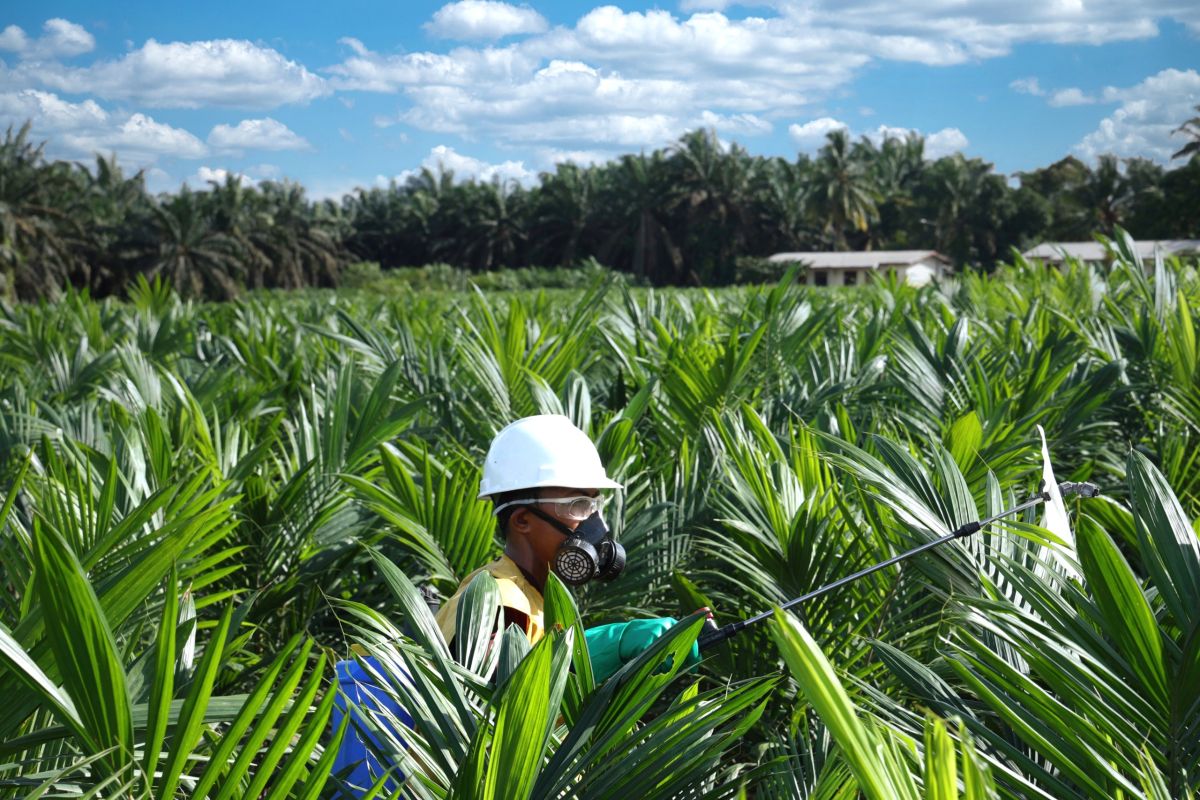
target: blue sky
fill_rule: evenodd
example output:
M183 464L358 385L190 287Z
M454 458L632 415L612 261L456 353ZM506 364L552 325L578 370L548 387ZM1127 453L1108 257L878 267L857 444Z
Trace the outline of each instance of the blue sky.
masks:
M876 138L915 129L925 135L931 157L958 150L986 159L1006 173L1046 165L1069 153L1088 159L1105 152L1166 162L1182 142L1170 133L1200 105L1200 3L1195 0L990 0L984 3L961 0L783 0L743 4L722 0L687 0L659 5L471 0L449 3L281 3L47 2L0 12L0 125L29 121L50 155L89 162L95 152L114 153L127 168L145 168L151 188L162 191L236 172L251 180L290 178L322 198L404 177L423 166L443 165L461 175L529 181L561 161L595 162L668 144L685 131L704 125L755 153L786 156L815 151L832 128Z

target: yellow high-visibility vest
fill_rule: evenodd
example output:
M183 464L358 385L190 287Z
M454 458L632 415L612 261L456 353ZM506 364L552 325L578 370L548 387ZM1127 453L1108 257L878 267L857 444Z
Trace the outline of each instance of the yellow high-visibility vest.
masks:
M531 645L537 643L544 635L544 601L542 595L526 578L514 561L506 555L502 555L499 559L469 574L462 582L453 596L448 599L436 613L435 618L446 642L451 643L456 633L456 611L462 595L472 579L482 571L486 570L495 578L500 595L501 606L518 611L524 615L527 621L525 630Z

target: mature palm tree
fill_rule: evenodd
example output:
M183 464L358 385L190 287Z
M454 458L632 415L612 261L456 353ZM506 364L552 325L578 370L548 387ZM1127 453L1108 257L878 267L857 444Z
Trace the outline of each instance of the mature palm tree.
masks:
M221 299L230 299L239 292L244 273L237 242L227 234L216 229L206 207L204 193L198 193L184 187L175 195L155 203L148 224L141 237L149 276L162 275L183 295L196 297L215 296Z
M28 139L30 128L28 123L16 132L9 127L0 146L0 267L10 283L11 289L19 298L30 299L57 293L71 280L75 267L74 244L81 236L82 219L78 205L77 182L73 166L62 161L46 164L44 157L44 145L33 145Z
M526 194L516 182L505 183L498 177L486 183L470 182L461 188L461 195L469 199L468 204L460 208L464 213L463 226L457 238L459 254L463 264L476 271L486 271L519 265L519 258L527 235L525 219Z
M750 217L750 189L758 163L743 149L734 144L724 152L714 130L698 129L683 136L670 150L678 172L678 182L683 195L681 205L687 227L686 257L695 282L718 285L732 281L735 271L735 257L743 251Z
M1075 193L1088 218L1085 224L1089 229L1111 236L1118 226L1122 225L1134 199L1133 187L1122 173L1120 161L1116 156L1107 154L1099 157L1096 168L1089 171L1084 183L1076 188Z
M624 155L617 164L607 166L603 171L603 204L609 228L606 240L601 244L598 255L602 262L611 263L618 259L627 264L637 279L648 279L656 284L676 282L682 278L683 260L676 233L668 225L678 206L681 192L668 173L666 161L660 150L649 155Z
M827 133L827 144L820 149L816 162L814 199L821 213L826 233L830 238L835 249L843 250L848 248L847 231L865 234L877 214L875 187L866 164L859 155L852 152L849 136L843 129Z
M881 142L871 162L870 172L878 193L878 223L869 230L868 245L875 248L882 247L891 242L903 246L922 239L925 231L913 214L914 202L913 194L925 165L924 154L924 138L911 131L903 138L888 136Z
M1200 152L1200 114L1186 121L1173 131L1172 134L1181 133L1192 141L1187 142L1176 152L1172 155L1172 159L1189 157ZM1200 105L1196 105L1195 110L1200 113Z
M556 165L554 173L542 173L540 186L532 195L533 210L530 234L531 259L535 263L549 265L571 265L576 263L595 223L597 184L595 169L568 162Z
M263 285L281 288L299 288L307 286L335 286L338 281L342 259L342 248L330 219L322 209L315 208L306 200L303 186L290 182L263 184L259 192L259 211L254 215L255 227L248 237L257 251L262 253L264 266Z
M968 159L959 153L935 161L925 175L921 187L922 210L932 215L937 250L951 257L958 263L967 263L973 259L974 234L973 219L985 220L996 209L989 201L991 190L988 181L991 165L977 159Z
M357 258L376 262L385 268L426 261L423 249L426 243L422 241L415 255L406 245L412 237L409 232L410 222L409 206L412 195L393 181L387 187L357 188L354 194L345 196L342 201L342 212L351 226L345 239L347 249Z
M815 238L816 231L810 219L812 185L807 176L813 167L806 159L793 163L781 158L773 158L764 161L755 172L751 194L754 220L754 233L751 239L753 255L766 255L783 250L801 250Z
M144 172L140 170L127 178L114 155L107 157L97 156L94 172L80 171L87 182L85 196L86 212L88 217L87 234L80 243L79 258L86 273L87 286L95 293L103 295L120 293L139 271L138 266L139 251L136 232L150 213L150 204L145 188Z

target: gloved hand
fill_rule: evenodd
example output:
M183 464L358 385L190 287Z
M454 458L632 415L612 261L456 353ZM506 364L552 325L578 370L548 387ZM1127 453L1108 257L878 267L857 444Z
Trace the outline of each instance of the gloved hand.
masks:
M595 627L585 631L595 681L599 683L605 680L634 658L647 649L677 623L676 619L669 617L638 619ZM694 643L685 661L685 668L695 667L700 661L698 644ZM669 661L664 661L659 670L664 671L670 667Z

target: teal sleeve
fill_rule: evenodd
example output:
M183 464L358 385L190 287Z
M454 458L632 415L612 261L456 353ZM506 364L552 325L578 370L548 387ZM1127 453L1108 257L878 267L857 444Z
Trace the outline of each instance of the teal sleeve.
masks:
M595 683L599 684L616 672L623 664L620 647L623 633L628 623L613 623L584 630Z
M607 679L622 666L643 652L677 623L675 619L668 617L647 619L638 619L591 628L585 631L595 681L599 683ZM693 643L684 667L694 667L700 660L698 644ZM669 665L664 661L663 670Z

